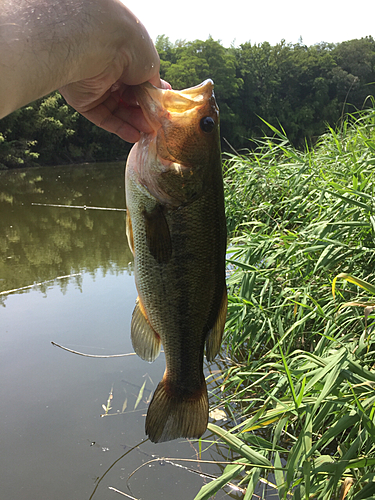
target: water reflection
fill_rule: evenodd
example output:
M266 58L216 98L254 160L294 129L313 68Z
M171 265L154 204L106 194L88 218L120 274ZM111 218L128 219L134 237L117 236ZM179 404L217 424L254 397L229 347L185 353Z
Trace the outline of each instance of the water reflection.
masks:
M162 354L152 365L136 357L96 359L77 356L52 346L53 341L78 351L95 354L131 353L130 320L136 296L133 276L129 275L132 258L126 242L124 212L73 209L32 205L32 203L79 205L124 208L124 165L84 167L69 167L0 173L0 291L23 289L18 292L0 294L5 307L0 309L0 416L2 497L26 500L30 498L89 499L95 489L94 500L103 500L116 495L109 487L128 492L127 477L145 462L158 457L197 459L197 445L181 440L156 446L147 441L123 458L124 452L145 439L144 422L148 401L157 381L161 379L166 364ZM208 479L159 459L139 469L129 481L134 497L156 500L179 497L191 499ZM185 466L214 473L220 470L215 464ZM107 418L100 417L112 393ZM111 467L99 485L97 480Z
M116 164L86 168L70 167L47 169L35 169L24 171L0 172L0 292L23 288L35 283L44 283L38 286L45 294L48 287L44 282L63 276L84 272L95 273L99 268L104 273L118 273L129 268L132 256L127 244L125 233L125 212L77 209L35 205L40 204L83 205L90 207L108 207L124 209L123 165ZM66 291L66 280L60 280L59 285L62 291ZM3 293L0 297L4 304L7 295ZM79 287L81 278L76 276L76 282Z
M0 292L21 289L17 292L0 294L4 307L0 309L0 375L1 497L27 500L31 498L93 500L116 498L114 488L140 498L156 500L179 498L189 500L195 496L201 487L223 471L229 454L226 446L203 441L201 456L198 444L183 439L155 445L147 441L125 456L125 452L144 439L144 422L148 402L157 382L162 378L165 366L163 354L151 365L134 356L123 358L96 359L77 356L52 346L53 341L78 351L95 354L131 353L130 320L136 296L133 276L130 275L132 258L126 242L124 212L85 210L35 205L31 203L124 208L124 165L99 165L84 168L70 167L0 173ZM212 372L208 385L212 405L220 402L219 363L209 365ZM230 499L243 498L243 491L229 490ZM107 417L101 417L112 393ZM217 500L228 498L226 492L218 492ZM210 461L201 464L197 458Z

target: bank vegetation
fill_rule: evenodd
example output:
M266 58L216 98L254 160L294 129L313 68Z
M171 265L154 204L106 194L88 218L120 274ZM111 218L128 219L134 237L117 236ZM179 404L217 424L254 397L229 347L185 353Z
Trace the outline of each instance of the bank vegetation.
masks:
M280 499L375 499L375 359L375 112L373 108L349 117L336 129L332 128L322 135L314 148L301 152L291 145L284 130L269 127L270 136L259 141L255 149L244 154L228 156L225 166L226 210L231 235L228 264L229 309L226 332L227 356L233 362L225 371L219 389L212 391L213 408L225 410L228 420L222 425L209 423L209 428L218 439L225 442L233 453L221 477L203 487L195 499L205 499L229 482L244 489L244 500L250 500L259 481L278 493Z

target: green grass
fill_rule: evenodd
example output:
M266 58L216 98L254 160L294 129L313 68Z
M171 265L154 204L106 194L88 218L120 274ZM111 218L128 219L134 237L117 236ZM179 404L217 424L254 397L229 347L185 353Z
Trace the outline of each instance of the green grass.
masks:
M249 500L260 477L268 480L278 492L280 499L375 499L375 299L372 293L375 282L375 108L348 117L339 130L330 129L313 148L300 152L291 147L284 133L272 128L274 136L260 141L257 149L244 155L228 157L225 166L225 179L227 219L232 238L229 247L228 271L229 305L225 347L234 364L226 371L220 393L212 396L226 411L232 424L224 429L210 423L209 429L231 448L236 458L234 465L230 463L216 483L204 487L196 498L207 499L230 480L246 488L245 500Z

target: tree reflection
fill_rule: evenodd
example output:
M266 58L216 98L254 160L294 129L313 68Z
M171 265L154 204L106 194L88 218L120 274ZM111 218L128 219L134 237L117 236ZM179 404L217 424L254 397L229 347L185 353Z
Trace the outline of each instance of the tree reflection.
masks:
M131 270L132 256L127 244L125 232L125 212L36 206L31 203L41 203L120 208L125 208L124 191L124 165L115 164L84 167L66 167L21 171L1 172L0 180L0 291L12 290L55 279L61 276L86 272L94 274L100 269L104 275L108 273L116 274ZM67 284L65 280L58 280L63 294ZM47 292L48 285L38 285L41 290ZM76 276L77 286L81 278ZM0 296L2 300L6 298L5 294Z

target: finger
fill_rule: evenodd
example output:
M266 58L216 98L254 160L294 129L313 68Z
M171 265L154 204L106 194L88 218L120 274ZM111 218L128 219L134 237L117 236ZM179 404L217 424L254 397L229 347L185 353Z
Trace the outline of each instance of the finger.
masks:
M114 111L113 115L123 121L128 123L136 129L142 132L146 133L150 133L154 130L146 119L140 107L125 107L121 106L116 110Z
M167 82L161 79L160 81L161 83L161 88L167 90L172 90L172 86Z
M161 88L161 82L160 75L158 74L152 77L152 78L148 80L150 83L156 87Z
M140 138L140 132L130 124L117 117L109 112L100 110L100 119L97 112L98 111L90 111L82 115L85 117L96 125L111 133L113 133L117 135L124 140L130 143L136 143Z
M156 78L158 79L153 78L149 80L150 83L157 87L162 89L171 90L172 88L170 84L164 80L160 79L160 77Z
M153 130L146 119L141 109L137 103L132 89L128 87L121 98L117 95L112 94L103 104L109 111L113 115L124 122L128 123L139 131L149 133ZM132 102L135 102L135 105L131 105Z
M119 104L115 98L111 95L105 102L82 114L88 119L100 127L108 131L117 135L128 142L137 142L140 137L140 132L151 133L153 129L144 117L142 110L138 107L133 107Z

